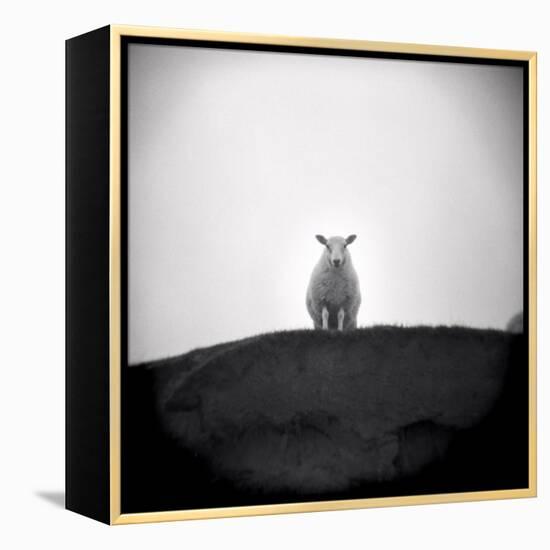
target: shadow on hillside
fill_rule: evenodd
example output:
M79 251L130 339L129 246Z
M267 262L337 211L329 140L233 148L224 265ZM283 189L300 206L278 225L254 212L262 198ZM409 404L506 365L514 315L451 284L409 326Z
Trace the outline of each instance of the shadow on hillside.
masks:
M123 450L122 509L129 512L355 498L519 488L527 486L527 344L522 334L455 327L375 327L342 333L306 330L270 333L196 350L181 356L123 369Z

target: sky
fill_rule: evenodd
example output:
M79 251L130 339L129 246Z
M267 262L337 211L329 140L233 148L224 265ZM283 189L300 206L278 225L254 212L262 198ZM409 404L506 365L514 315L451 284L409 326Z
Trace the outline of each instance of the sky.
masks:
M358 235L350 250L361 285L362 305L358 315L358 326L381 324L461 325L500 328L522 308L523 282L523 94L521 69L515 67L359 58L139 44L129 46L128 101L128 271L128 351L130 364L176 355L189 350L273 330L313 327L305 306L305 295L311 272L323 250L314 235Z

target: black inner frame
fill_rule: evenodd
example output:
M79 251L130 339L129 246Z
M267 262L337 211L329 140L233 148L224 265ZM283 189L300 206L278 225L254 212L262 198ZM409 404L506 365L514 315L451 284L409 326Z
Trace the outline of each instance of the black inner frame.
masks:
M127 435L131 420L128 411L129 394L128 387L128 219L128 58L129 44L141 44L271 52L380 59L390 59L484 65L513 66L523 68L523 306L525 339L521 352L528 365L529 353L529 222L530 218L529 197L529 65L527 61L442 55L384 52L318 47L289 46L201 40L154 38L121 36L121 142L120 146L121 180L121 391L121 513L131 513L153 511L176 510L210 507L299 502L304 500L288 497L271 499L265 495L259 495L256 499L238 502L215 499L207 505L202 501L193 506L185 496L157 500L147 495L141 498L135 497L139 490L131 487L139 478L126 475L125 469L133 462L126 442L130 439ZM368 496L404 496L408 494L428 494L434 492L429 490L419 492L414 490L407 493L408 488L404 486L396 492L391 491ZM525 403L528 407L528 368L522 383ZM524 414L525 426L525 442L528 443L528 410ZM366 498L358 494L346 495L338 498ZM528 486L528 472L523 486L503 488L524 488ZM325 499L321 497L315 500L334 500L333 495ZM141 476L147 476L147 472L141 471ZM527 455L525 465L528 471ZM524 451L528 456L527 446Z

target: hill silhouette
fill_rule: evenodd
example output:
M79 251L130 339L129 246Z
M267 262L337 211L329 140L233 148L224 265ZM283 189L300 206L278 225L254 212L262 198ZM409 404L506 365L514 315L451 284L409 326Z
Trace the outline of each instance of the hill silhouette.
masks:
M525 440L526 397L522 392L526 380L525 341L522 334L457 327L388 327L382 326L346 332L302 330L269 333L195 350L180 356L128 368L125 377L123 432L130 449L123 502L130 509L145 495L163 509L180 508L188 501L190 507L244 504L271 501L378 496L422 492L451 492L522 485L526 472L523 448L516 446ZM151 486L142 482L145 469L154 469ZM506 452L507 470L498 464L497 455Z

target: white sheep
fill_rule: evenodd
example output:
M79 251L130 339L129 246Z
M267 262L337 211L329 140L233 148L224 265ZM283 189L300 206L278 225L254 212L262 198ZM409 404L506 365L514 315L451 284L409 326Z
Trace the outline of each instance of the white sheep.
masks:
M306 300L306 306L316 329L337 329L341 331L357 328L357 315L361 302L361 297L358 277L351 260L351 256L347 248L356 238L356 235L351 235L346 238L337 236L327 239L321 235L316 235L316 239L325 246L322 256L313 270L307 291Z

